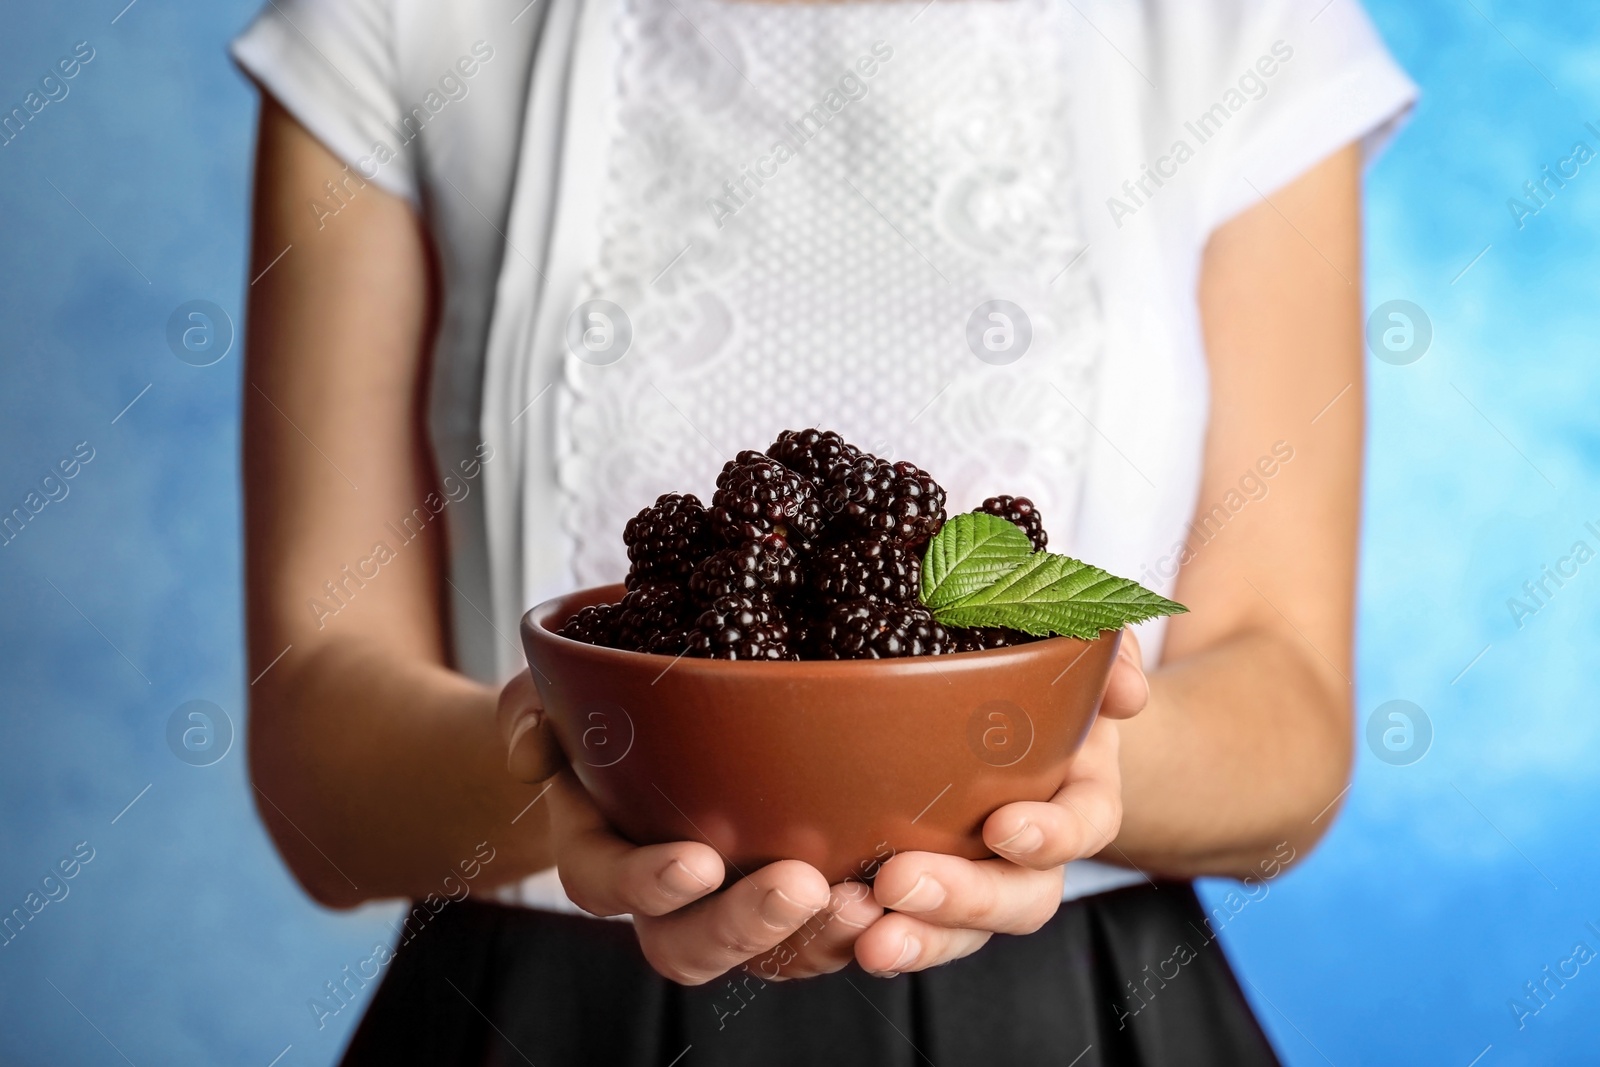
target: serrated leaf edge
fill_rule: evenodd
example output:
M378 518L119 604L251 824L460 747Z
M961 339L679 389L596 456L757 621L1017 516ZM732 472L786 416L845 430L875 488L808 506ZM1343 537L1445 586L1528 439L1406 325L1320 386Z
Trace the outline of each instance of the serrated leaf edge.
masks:
M930 610L936 611L988 587L1028 561L1031 555L1025 532L1002 518L982 513L967 513L950 519L928 545L923 558L923 584L918 596ZM966 574L957 575L958 571L975 557L982 557ZM956 547L969 530L973 539L970 545ZM938 578L929 589L928 577L939 573ZM974 589L965 588L975 581L981 583ZM998 552L983 553L986 548L998 549ZM1007 558L1013 551L1015 559Z
M927 603L940 623L958 627L1001 626L1040 636L1054 634L1091 640L1103 631L1189 611L1187 607L1149 590L1133 580L1122 578L1073 557L1038 551L979 588L949 602ZM996 599L1043 571L1061 571L1013 601L996 603ZM1089 577L1090 583L1059 598L1033 599L1037 594L1077 576ZM1084 595L1109 583L1113 588L1104 596Z

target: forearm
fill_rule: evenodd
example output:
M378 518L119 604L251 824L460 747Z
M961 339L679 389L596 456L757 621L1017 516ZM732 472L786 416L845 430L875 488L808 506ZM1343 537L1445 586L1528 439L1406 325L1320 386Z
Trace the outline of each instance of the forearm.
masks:
M1171 876L1255 874L1286 845L1303 857L1332 822L1350 771L1352 741L1350 684L1361 481L1363 368L1360 279L1360 147L1351 144L1220 226L1207 243L1198 290L1209 373L1210 416L1202 477L1173 595L1192 610L1168 622L1162 666L1151 673L1151 698L1145 712L1121 726L1125 813L1118 839L1100 858Z
M342 907L377 898L446 895L445 878L492 848L493 856L470 881L474 892L509 882L550 866L546 818L537 787L515 782L505 769L505 749L495 723L496 693L442 666L395 655L369 639L339 638L328 641L294 665L289 657L257 685L250 716L250 761L258 808L286 861L307 891L323 904Z
M1260 874L1259 864L1285 843L1299 856L1307 853L1334 818L1332 804L1346 786L1352 757L1347 685L1332 670L1276 631L1248 630L1151 673L1151 699L1143 714L1121 725L1125 814L1119 836L1098 858L1170 877Z
M437 303L426 228L410 204L375 187L364 188L326 229L304 206L343 165L269 97L263 101L258 149L242 441L246 585L251 670L250 765L258 809L291 871L317 900L346 907L374 898L452 893L445 879L470 872L473 891L510 881L549 865L543 804L528 807L538 792L510 776L496 721L496 694L447 668L443 522L431 522L396 544L395 517L437 513L441 491L420 413L426 409L426 363ZM357 563L375 555L380 547L381 580Z

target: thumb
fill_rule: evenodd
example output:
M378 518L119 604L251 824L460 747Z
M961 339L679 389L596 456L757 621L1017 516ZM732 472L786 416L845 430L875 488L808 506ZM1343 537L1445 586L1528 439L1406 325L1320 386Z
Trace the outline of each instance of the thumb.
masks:
M529 671L524 671L508 682L501 692L497 709L497 720L507 753L507 771L518 781L533 783L548 779L565 765Z
M1117 658L1113 664L1100 712L1105 718L1120 719L1130 718L1143 710L1149 700L1150 686L1142 666L1142 653L1137 636L1130 630L1124 630Z

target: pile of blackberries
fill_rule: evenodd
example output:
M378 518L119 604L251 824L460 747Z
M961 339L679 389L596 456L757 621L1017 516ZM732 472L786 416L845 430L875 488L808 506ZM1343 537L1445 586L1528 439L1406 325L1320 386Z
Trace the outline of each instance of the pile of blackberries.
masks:
M630 565L621 602L586 607L563 624L561 635L597 645L664 655L743 660L854 659L946 654L1007 646L1033 639L1015 630L946 628L919 601L923 549L945 522L946 493L931 476L910 462L890 462L859 449L832 431L808 429L784 432L764 453L746 449L723 467L708 508L693 494L665 494L629 521L624 532ZM1003 496L987 499L980 509L1017 524L1040 550L1047 543L1039 514L1028 499Z

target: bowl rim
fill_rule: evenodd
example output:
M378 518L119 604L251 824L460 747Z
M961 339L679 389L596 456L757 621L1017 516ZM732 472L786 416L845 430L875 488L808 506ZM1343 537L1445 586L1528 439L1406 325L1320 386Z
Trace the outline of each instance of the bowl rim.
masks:
M1099 643L1120 641L1121 630L1104 630L1093 640L1056 635L1020 645L987 650L889 659L774 661L735 661L693 658L609 648L560 636L555 629L583 607L619 600L625 588L622 582L574 590L540 602L524 614L520 626L526 652L537 642L589 660L596 666L658 665L663 677L669 669L676 673L687 670L693 675L735 675L747 673L778 682L790 677L850 677L858 681L864 671L901 676L939 675L1020 665L1037 659L1054 658L1075 645L1080 649L1051 685L1061 680Z

